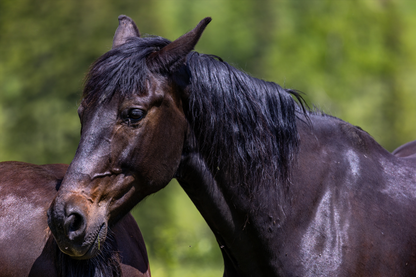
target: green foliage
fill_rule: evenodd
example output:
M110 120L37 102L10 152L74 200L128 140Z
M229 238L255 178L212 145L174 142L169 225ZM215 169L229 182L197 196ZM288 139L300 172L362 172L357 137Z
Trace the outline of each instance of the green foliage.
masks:
M416 24L416 1L370 0L333 1L325 0L220 0L202 1L180 0L129 0L125 1L93 0L55 1L1 0L0 8L0 160L18 160L36 163L69 163L74 155L79 137L79 126L76 109L80 99L84 76L90 64L102 54L110 49L119 14L127 14L135 20L142 33L156 34L173 40L192 28L205 16L214 17L196 48L201 52L214 54L257 77L269 80L305 92L308 102L333 115L360 126L390 151L408 141L416 139L416 129L414 121L416 117L416 36L413 29ZM192 204L175 182L157 194L149 197L133 211L144 234L150 255L152 270L155 276L219 276L223 266L215 239Z

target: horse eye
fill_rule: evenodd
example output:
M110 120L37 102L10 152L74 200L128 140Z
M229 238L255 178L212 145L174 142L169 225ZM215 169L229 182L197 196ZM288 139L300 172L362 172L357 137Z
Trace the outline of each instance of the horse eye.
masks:
M129 118L134 119L141 119L144 115L144 111L140 109L134 108L136 109L130 109L129 112Z
M145 111L137 108L134 108L127 110L124 117L127 122L131 123L135 123L139 121L144 118L145 114L146 114Z

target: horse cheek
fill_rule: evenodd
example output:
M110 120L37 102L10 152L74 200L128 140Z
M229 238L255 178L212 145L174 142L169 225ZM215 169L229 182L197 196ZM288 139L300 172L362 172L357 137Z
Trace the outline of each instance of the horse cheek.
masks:
M148 132L144 132L137 145L135 151L137 154L135 155L141 162L136 161L138 172L144 175L146 179L151 180L155 189L159 190L168 184L173 177L179 165L183 147L186 127L187 125L185 119L177 114L164 110L158 119L158 123L148 127Z

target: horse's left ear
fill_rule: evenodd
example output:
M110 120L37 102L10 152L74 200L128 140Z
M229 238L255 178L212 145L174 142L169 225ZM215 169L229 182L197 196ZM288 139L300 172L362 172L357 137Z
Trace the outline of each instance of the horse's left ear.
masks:
M148 66L152 69L159 70L166 70L172 72L185 58L194 48L201 36L206 26L213 20L209 17L207 17L202 20L199 23L194 29L180 37L158 51L153 53L148 57L147 62Z
M114 35L112 49L113 49L123 44L127 41L128 38L135 37L140 37L140 33L134 21L129 17L125 15L120 15L118 18L119 21L119 25Z

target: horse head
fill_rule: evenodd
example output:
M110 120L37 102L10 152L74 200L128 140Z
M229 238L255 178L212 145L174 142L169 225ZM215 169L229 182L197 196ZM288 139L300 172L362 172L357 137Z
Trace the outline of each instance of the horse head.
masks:
M97 60L88 74L82 101L78 111L81 123L81 138L77 151L58 192L48 211L48 223L61 251L75 258L84 259L93 257L97 254L101 244L106 238L107 228L119 220L142 199L166 186L177 170L180 162L188 127L183 108L186 97L186 79L181 69L188 54L192 51L211 18L204 18L194 29L172 42L159 37L142 37L134 22L126 16L119 16L119 26L115 34L112 49Z

